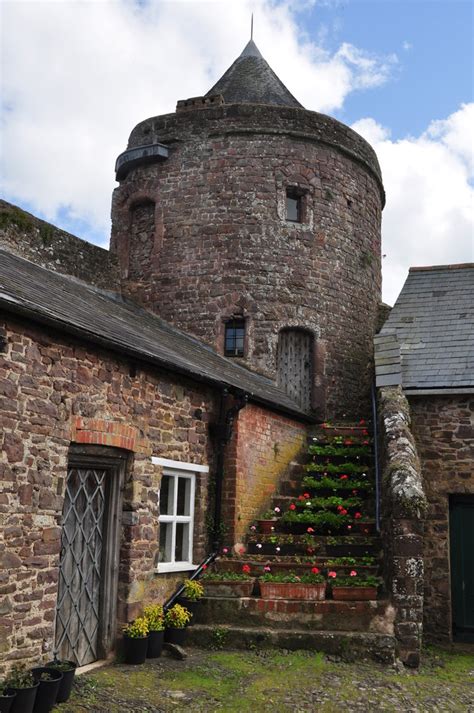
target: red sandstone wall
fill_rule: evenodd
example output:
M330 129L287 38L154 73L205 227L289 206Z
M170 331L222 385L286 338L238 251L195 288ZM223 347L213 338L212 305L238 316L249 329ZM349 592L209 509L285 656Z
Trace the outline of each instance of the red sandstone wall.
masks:
M315 113L277 107L231 106L154 118L138 126L132 135L131 145L160 141L170 144L170 157L163 163L135 168L115 191L112 212L113 221L111 252L118 255L122 267L123 289L159 313L167 321L222 350L222 321L237 313L247 318L248 352L244 363L274 378L278 332L284 327L303 327L312 331L317 342L316 377L319 404L327 397L327 411L319 413L323 417L360 417L368 400L373 340L381 283L380 260L380 229L382 198L376 159L369 146L347 127ZM129 230L131 210L137 201L155 200L155 225L148 238L152 254L130 245L136 233ZM297 224L285 221L285 188L294 183L307 192L306 222ZM139 256L143 254L142 279L137 279Z
M57 227L38 218L20 208L0 199L0 248L59 273L73 276L104 289L119 290L119 273L117 260L105 249L74 236Z
M6 328L7 350L0 358L0 422L1 426L0 495L0 659L4 666L16 659L35 663L52 648L61 530L60 526L69 446L72 442L108 445L125 449L129 454L129 469L123 500L123 528L121 540L119 594L119 616L123 621L136 615L143 599L156 596L161 602L174 586L176 578L170 575L153 576L158 543L157 504L161 473L151 462L151 454L177 460L212 464L207 425L213 416L215 404L212 393L204 387L171 378L155 370L138 367L134 377L127 361L67 338L58 337L44 329L13 321L0 324ZM195 559L199 561L206 552L205 516L208 502L208 475L198 478L196 496Z
M472 395L458 396L427 396L411 397L412 427L422 465L425 492L429 502L429 508L425 524L424 553L425 572L424 631L428 638L446 640L451 639L451 604L449 550L449 494L474 494L474 399Z
M291 462L298 456L306 440L306 429L304 425L249 403L240 413L234 427L234 434L227 452L223 497L223 520L228 528L224 540L231 545L241 542L249 526L260 512L268 507L271 496L277 489L278 484Z

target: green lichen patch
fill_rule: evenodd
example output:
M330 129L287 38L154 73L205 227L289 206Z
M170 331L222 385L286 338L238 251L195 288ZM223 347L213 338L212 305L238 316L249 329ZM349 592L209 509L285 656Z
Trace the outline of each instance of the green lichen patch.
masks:
M434 649L425 650L419 671L367 662L345 663L317 652L261 651L240 651L204 652L200 650L190 650L188 660L180 661L165 657L138 667L119 665L108 666L78 678L70 701L55 708L53 713L151 713L224 711L228 713L306 711L318 710L327 713L346 711L375 711L403 713L407 711L468 711L474 697L474 653Z

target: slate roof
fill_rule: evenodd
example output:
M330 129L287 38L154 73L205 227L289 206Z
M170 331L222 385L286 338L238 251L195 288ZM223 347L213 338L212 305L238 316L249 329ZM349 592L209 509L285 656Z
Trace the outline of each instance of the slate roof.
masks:
M171 326L158 317L116 294L104 291L84 283L72 277L55 273L0 249L0 309L18 314L115 351L212 385L220 387L228 386L244 390L251 400L305 420L311 420L288 395L267 378L252 372L221 356L205 345Z
M303 108L301 105L280 80L262 56L254 42L250 40L241 54L212 88L208 91L206 96L218 94L223 95L225 103L243 103L279 105Z
M405 391L462 390L474 390L474 264L422 267L411 268L404 286L389 316L375 342L376 373L378 386L401 383Z

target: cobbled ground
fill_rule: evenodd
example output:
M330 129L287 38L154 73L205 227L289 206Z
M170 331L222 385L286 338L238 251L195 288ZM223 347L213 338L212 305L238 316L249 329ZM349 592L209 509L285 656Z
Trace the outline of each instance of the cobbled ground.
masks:
M461 650L428 649L424 653L422 665L418 671L405 669L401 663L391 666L367 662L344 663L318 653L275 651L205 651L189 648L187 660L179 661L166 656L137 667L120 664L108 665L77 677L73 694L69 702L56 707L53 713L152 713L224 711L230 713L261 712L284 713L366 711L412 713L474 713L474 647Z

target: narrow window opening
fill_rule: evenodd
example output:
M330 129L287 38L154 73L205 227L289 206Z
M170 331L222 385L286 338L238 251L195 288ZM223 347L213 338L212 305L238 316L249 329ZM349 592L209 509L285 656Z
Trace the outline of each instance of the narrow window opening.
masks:
M302 201L303 198L300 192L294 188L290 187L286 189L286 218L288 221L301 223L302 221L303 208Z
M232 319L225 323L225 343L224 352L225 356L234 357L244 357L245 329L245 319Z

